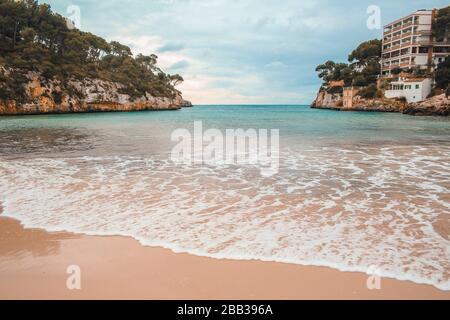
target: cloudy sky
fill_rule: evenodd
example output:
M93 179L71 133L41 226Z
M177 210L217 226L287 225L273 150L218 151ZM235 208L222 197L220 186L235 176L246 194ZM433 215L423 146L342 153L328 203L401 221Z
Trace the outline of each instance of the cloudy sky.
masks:
M344 1L326 0L47 0L54 10L63 15L76 18L78 7L80 12L81 29L130 46L135 53L156 53L159 57L159 64L166 72L182 74L186 82L179 87L186 98L197 104L310 104L320 84L315 72L315 66L327 60L346 61L348 54L362 41L381 37L381 30L367 28L368 7L375 4L380 8L382 25L421 8L442 7L448 5L448 0L348 0Z

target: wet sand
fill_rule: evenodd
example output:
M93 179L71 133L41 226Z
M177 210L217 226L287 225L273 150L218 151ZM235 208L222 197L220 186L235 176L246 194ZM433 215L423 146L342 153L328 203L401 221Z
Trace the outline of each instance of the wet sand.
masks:
M7 218L0 218L0 299L450 299L450 292L444 292L430 286L388 279L381 279L381 290L368 290L366 284L368 275L357 273L340 272L329 268L311 267L278 263L251 261L218 260L185 254L176 254L168 250L143 246L133 239L121 237L98 237L60 233L51 233L35 229L24 229L18 221ZM69 265L78 265L81 269L81 290L68 290L66 286L68 275L66 271Z

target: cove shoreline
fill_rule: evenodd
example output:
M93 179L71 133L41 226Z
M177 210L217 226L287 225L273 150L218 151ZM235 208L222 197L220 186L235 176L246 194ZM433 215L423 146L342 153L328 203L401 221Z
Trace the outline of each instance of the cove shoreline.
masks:
M381 290L368 290L367 285L367 274L353 272L343 272L326 267L315 267L273 262L234 260L221 260L182 253L175 253L168 249L143 246L135 239L119 236L89 236L64 232L49 232L39 229L26 229L15 219L0 217L0 299L8 299L198 299L354 299L439 299L446 300L450 299L450 292L442 291L430 285L422 285L411 282L382 278ZM66 267L77 264L81 268L82 290L67 290L66 285L67 278Z

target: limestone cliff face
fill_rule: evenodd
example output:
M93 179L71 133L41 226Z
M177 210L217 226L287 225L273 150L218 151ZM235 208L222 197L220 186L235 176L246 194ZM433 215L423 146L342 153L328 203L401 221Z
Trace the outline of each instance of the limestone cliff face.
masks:
M318 109L328 109L340 111L360 111L383 112L395 112L413 115L432 116L430 115L443 116L450 116L450 103L448 97L444 94L427 99L421 102L408 104L405 102L400 100L383 98L375 99L364 99L357 95L353 97L351 107L345 107L343 95L339 93L335 94L330 94L324 90L320 90L315 101L313 103L311 107Z
M120 92L124 87L122 84L95 79L73 80L68 81L65 87L71 88L70 90L64 89L61 83L56 80L49 80L42 78L38 73L29 73L27 77L29 81L25 86L25 97L22 102L12 101L4 101L0 100L0 115L12 115L68 113L104 112L158 110L177 110L184 107L190 107L193 105L182 98L181 94L177 93L174 98L156 97L147 94L134 100L131 96Z
M343 98L341 93L330 93L325 90L321 89L318 93L316 98L311 107L321 109L319 108L328 109L334 109L339 110L341 106L342 108L343 102Z
M398 112L402 113L406 106L406 103L402 101L391 99L382 98L376 99L365 99L359 96L354 96L351 107L343 107L339 110L346 111L360 111L383 112Z
M442 94L418 103L414 103L409 105L405 108L404 113L414 115L431 115L450 116L450 101L445 94Z

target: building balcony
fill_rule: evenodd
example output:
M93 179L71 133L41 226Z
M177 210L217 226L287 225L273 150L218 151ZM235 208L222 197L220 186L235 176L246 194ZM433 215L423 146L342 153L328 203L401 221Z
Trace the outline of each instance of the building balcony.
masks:
M442 47L450 46L450 42L440 42L429 40L421 40L417 42L419 45L426 46L440 46L438 47L444 46Z
M382 59L382 63L387 62L394 60L399 60L401 58L405 59L403 58L415 57L416 55L417 54L407 53L405 54L393 57L388 58L384 58Z
M388 49L384 49L382 53L383 54L391 53L401 49L402 48L401 45L396 45L398 46L393 46Z
M425 46L432 46L436 44L436 42L431 40L420 40L416 43L418 43L418 45Z
M417 32L421 33L420 34L420 35L425 36L431 36L432 34L432 30L422 30Z

